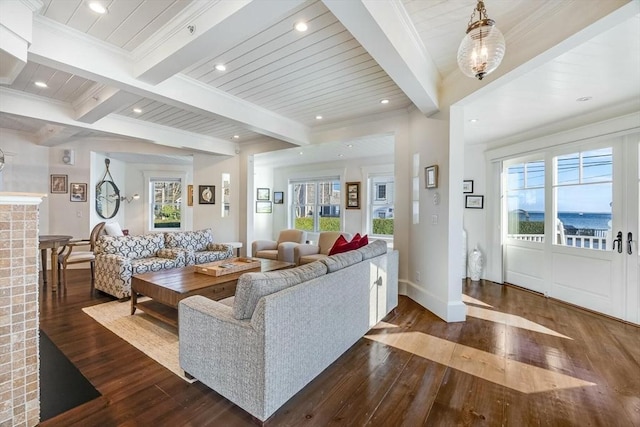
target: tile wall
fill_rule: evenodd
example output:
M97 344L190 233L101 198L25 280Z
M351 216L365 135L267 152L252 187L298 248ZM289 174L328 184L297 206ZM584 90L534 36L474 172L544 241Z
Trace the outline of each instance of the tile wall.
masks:
M39 422L40 411L39 392L39 344L38 333L39 329L38 302L38 208L41 198L27 195L23 196L6 196L0 193L0 427L11 426L36 426Z

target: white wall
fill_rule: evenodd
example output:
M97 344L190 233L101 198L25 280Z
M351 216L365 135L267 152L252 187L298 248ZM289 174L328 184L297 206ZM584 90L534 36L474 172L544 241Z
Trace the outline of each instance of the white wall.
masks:
M239 175L240 167L240 156L231 157L221 156L214 156L197 153L194 156L194 163L193 167L194 173L193 181L194 189L193 220L193 229L198 230L208 228L212 229L215 241L220 242L239 241L240 227L240 190L241 180ZM222 218L222 173L227 173L231 174L230 185L230 216ZM198 185L215 185L215 205L199 205L198 200Z
M488 210L488 203L493 202L493 198L487 193L487 182L486 165L484 152L486 148L484 145L467 146L465 150L464 175L464 180L474 180L473 184L474 188L473 195L485 195L485 209L464 209L464 228L467 232L467 254L476 247L487 257L488 253L486 243L487 238L486 221L486 214ZM460 192L463 203L467 194L462 194L462 189ZM486 269L484 267L482 277L485 277Z
M410 230L410 244L408 252L408 274L404 291L408 296L447 321L450 301L448 259L449 261L449 191L450 187L449 176L449 122L427 118L415 110L410 115L408 160L412 161L414 153L418 153L420 158L419 223L413 225L410 211L407 217ZM425 168L432 165L438 165L438 187L434 189L425 189ZM412 174L412 167L407 166L402 170L410 179ZM453 293L454 302L459 302L461 295L459 290L457 295ZM458 288L460 282L458 268ZM407 201L406 205L410 206L411 202ZM406 187L411 190L411 184Z
M49 207L52 195L49 194L49 148L33 144L25 134L7 129L0 128L0 147L5 154L6 167L0 173L0 192L22 192L47 194L39 207L39 234L50 234L49 219Z

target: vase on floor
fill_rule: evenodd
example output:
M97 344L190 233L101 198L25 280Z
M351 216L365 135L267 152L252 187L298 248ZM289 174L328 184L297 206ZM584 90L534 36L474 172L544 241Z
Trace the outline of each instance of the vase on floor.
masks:
M483 257L481 251L476 247L471 251L469 255L468 262L470 277L472 281L479 281L481 276L482 271L482 267Z

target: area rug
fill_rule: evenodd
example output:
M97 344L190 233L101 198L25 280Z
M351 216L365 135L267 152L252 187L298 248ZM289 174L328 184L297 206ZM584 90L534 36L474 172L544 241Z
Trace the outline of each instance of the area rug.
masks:
M42 330L39 331L40 372L40 420L45 421L70 409L102 396L94 387Z
M130 302L113 301L81 309L102 325L186 381L191 383L195 381L186 378L179 364L178 354L179 350L177 330L149 316L140 310L136 311L135 315L130 315Z

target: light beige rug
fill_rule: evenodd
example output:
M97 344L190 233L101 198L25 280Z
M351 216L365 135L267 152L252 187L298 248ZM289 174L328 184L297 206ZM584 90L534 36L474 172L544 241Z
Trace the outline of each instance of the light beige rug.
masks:
M187 379L179 365L178 354L178 338L176 329L157 320L145 314L141 310L137 310L134 316L130 315L130 301L113 301L81 309L102 325L174 373L190 383L196 381Z

